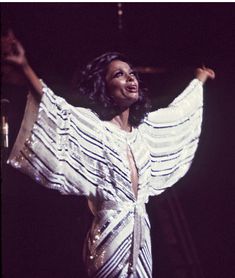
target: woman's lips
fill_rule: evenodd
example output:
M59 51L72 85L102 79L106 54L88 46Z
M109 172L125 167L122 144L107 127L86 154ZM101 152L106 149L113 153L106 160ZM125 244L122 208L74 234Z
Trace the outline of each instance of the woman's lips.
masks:
M138 91L138 89L137 85L128 85L127 87L126 85L126 90L129 92L134 93Z

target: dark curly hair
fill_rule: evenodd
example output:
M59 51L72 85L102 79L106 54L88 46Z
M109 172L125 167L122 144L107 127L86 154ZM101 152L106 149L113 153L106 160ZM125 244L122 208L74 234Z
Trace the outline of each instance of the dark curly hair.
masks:
M108 66L112 61L116 60L120 60L127 63L131 65L125 55L115 52L108 52L96 58L88 64L82 72L78 82L76 86L77 95L79 106L83 106L89 108L93 111L96 112L101 120L110 120L121 112L120 108L114 100L108 93L106 87L106 82L105 78L107 71ZM137 79L139 82L139 99L135 103L130 106L129 122L131 126L137 127L142 121L151 108L149 100L146 96L146 89L141 88L141 83L137 74Z

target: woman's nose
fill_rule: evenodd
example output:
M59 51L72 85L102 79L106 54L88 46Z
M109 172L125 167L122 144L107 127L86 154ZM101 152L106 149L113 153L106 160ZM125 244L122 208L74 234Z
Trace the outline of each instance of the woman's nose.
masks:
M128 74L127 79L127 81L131 81L134 80L134 76L130 74Z

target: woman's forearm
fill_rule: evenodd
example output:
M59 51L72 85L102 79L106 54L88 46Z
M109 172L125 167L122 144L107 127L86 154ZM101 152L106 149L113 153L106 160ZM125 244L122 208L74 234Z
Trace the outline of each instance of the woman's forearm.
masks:
M41 97L43 94L43 86L41 82L36 74L29 64L27 59L25 53L24 47L22 45L16 38L12 30L9 30L6 36L1 37L1 44L2 50L1 57L5 63L7 63L10 65L14 66L23 76L30 88L30 90L37 99L41 99Z
M43 94L43 86L39 78L29 64L28 63L23 66L22 67L22 71L26 79L27 80L31 90L30 90L35 97L41 99L41 98Z

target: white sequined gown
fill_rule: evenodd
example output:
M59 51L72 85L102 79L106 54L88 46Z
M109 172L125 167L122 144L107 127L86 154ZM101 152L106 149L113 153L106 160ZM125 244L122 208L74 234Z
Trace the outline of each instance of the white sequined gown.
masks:
M152 263L149 219L145 209L149 196L157 195L177 182L187 172L193 159L198 143L201 128L202 114L202 83L195 78L184 91L166 108L149 113L142 124L129 133L121 130L110 122L101 121L91 110L72 106L62 98L57 96L48 88L44 86L44 94L39 105L30 94L29 95L24 118L19 134L9 159L9 163L14 167L29 175L35 180L47 187L59 190L63 194L73 194L86 196L91 210L94 215L94 220L85 243L85 259L89 277L142 277L152 277ZM139 180L137 199L134 195L131 182L127 148L131 149L138 172Z

